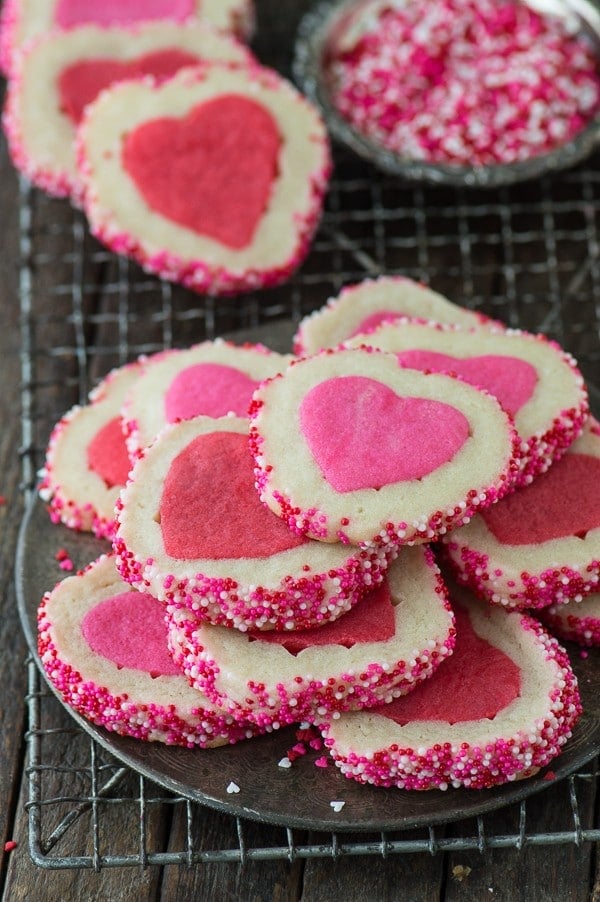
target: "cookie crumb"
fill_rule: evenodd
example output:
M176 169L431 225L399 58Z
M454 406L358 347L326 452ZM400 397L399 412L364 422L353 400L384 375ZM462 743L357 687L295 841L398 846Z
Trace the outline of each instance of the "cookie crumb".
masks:
M330 805L334 811L334 812L338 813L342 810L345 805L345 801L336 800L330 802Z
M452 870L452 876L455 881L460 882L464 881L470 874L472 870L471 867L464 865L455 865Z
M235 782L231 781L227 787L227 793L231 794L234 793L238 793L240 792L240 788Z

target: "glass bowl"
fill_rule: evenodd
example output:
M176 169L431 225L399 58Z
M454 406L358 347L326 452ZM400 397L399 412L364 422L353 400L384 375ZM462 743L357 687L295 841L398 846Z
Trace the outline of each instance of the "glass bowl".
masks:
M327 63L338 38L343 34L357 7L366 6L371 0L326 0L319 3L303 17L298 30L293 65L294 78L306 95L321 109L332 137L384 171L409 181L460 187L493 188L539 177L547 173L572 167L593 152L600 139L600 114L570 140L547 152L514 162L470 166L450 163L443 164L408 158L375 143L355 129L338 111L334 105L327 72ZM576 22L577 30L590 41L598 57L600 68L600 4L589 0L529 0L529 5L538 12L559 15Z

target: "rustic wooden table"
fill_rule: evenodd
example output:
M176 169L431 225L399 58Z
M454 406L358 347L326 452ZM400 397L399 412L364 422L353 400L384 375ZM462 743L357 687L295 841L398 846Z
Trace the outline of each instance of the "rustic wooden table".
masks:
M83 219L64 202L51 200L19 183L2 144L0 151L0 407L2 428L0 432L0 686L0 887L5 900L120 899L242 899L553 900L600 898L596 850L596 759L589 761L575 778L552 785L522 804L444 827L371 836L289 831L190 804L126 769L84 735L37 680L20 626L13 583L15 549L26 496L30 494L52 423L111 367L138 354L250 327L268 328L316 309L345 283L381 272L397 272L424 280L453 299L503 319L507 324L546 332L576 355L588 380L600 378L600 157L573 171L511 189L483 192L411 187L379 174L337 149L336 170L324 220L308 260L289 285L258 295L216 302L158 282L107 253L88 236ZM260 58L289 74L293 35L308 2L258 0L259 26L255 47ZM48 586L60 577L58 565L49 567Z

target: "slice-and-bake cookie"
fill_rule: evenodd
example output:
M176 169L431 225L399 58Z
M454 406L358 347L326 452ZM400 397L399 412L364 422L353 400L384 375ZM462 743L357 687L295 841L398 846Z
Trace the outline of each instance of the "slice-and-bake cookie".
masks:
M151 21L158 22L167 29L172 22L193 24L199 20L221 31L228 31L243 39L247 39L251 34L254 24L254 9L252 0L105 0L101 3L96 0L4 0L0 22L0 67L4 73L12 77L19 62L22 51L32 40L52 30L70 30L80 26L94 26L99 28L118 27L125 28Z
M128 394L124 410L125 427L129 452L132 456L148 445L167 424L201 415L217 418L232 414L239 417L247 415L253 392L261 381L281 371L290 361L290 355L281 355L260 345L238 346L221 339L201 343L190 348L165 351L142 360L142 372L139 379Z
M550 469L531 483L503 499L492 509L481 512L468 524L443 539L448 561L460 582L470 586L477 595L491 603L518 610L543 608L571 600L580 601L582 597L598 591L600 583L600 428L594 419L589 418L582 434Z
M578 601L572 601L561 604L554 604L537 613L540 619L551 632L561 639L573 641L584 646L600 646L600 592L596 592Z
M346 776L361 783L418 790L454 787L479 789L530 776L553 759L561 750L581 712L578 687L565 652L532 617L484 608L461 593L450 592L456 615L456 646L453 653L428 680L416 687L410 694L375 709L357 713L346 713L336 720L325 717L322 728L335 763Z
M343 545L325 545L293 534L286 525L260 502L254 484L253 462L248 446L248 421L232 417L216 419L201 417L169 426L138 460L120 500L119 526L115 542L119 570L127 581L165 601L179 603L211 622L244 629L294 629L319 624L342 615L363 596L365 589L380 582L388 562L387 550L373 549L364 553Z
M35 184L47 192L59 196L70 195L76 202L81 192L75 154L75 133L86 107L105 89L115 82L145 76L163 79L170 77L182 68L212 59L239 64L249 63L253 58L247 49L234 39L199 24L150 23L133 29L86 26L66 31L55 31L43 37L25 52L9 85L3 122L13 163Z
M206 697L191 687L169 654L163 606L150 595L134 591L118 577L112 556L102 556L85 570L64 580L43 598L38 615L38 647L40 658L48 679L64 702L85 718L110 731L140 739L193 747L215 747L249 738L259 732L256 726L234 720L230 715L214 706Z
M287 633L249 634L201 623L190 611L168 605L169 645L174 658L197 688L235 715L269 729L325 714L373 705L409 691L434 671L454 646L453 616L431 550L423 546L402 549L397 560L391 565L384 583L336 622L316 629Z
M103 93L87 111L78 135L80 170L85 185L84 206L93 234L116 252L131 256L148 271L201 292L229 294L277 284L288 278L304 257L321 214L322 202L330 171L329 146L325 127L316 109L274 71L260 67L233 68L213 63L193 70L189 69L160 84L148 80L122 83Z
M572 357L542 335L513 330L465 330L455 326L412 322L404 319L395 323L381 325L370 334L348 341L350 347L365 344L396 354L401 366L432 372L448 372L494 395L513 418L522 444L519 483L526 484L535 476L548 468L580 433L589 410L587 394L582 376Z
M487 328L493 325L498 329L501 325L479 313L463 308L422 284L402 276L383 276L376 279L370 279L344 287L338 296L329 299L326 305L303 319L294 337L294 349L297 355L311 355L324 348L336 346L355 335L370 332L380 324L402 317L411 317L443 323L454 323L467 328Z
M293 362L286 371L263 384L256 392L251 410L251 447L257 463L257 483L262 500L297 534L307 534L325 542L342 541L369 547L384 547L431 539L468 520L474 511L497 500L513 482L516 465L515 427L496 399L453 377L399 368L394 355L368 350L335 350Z
M42 499L47 502L52 520L77 530L93 532L98 538L112 538L115 528L115 506L121 488L125 485L130 467L120 413L125 396L139 375L139 365L134 363L114 370L90 393L88 404L74 407L58 421L51 433L39 490Z

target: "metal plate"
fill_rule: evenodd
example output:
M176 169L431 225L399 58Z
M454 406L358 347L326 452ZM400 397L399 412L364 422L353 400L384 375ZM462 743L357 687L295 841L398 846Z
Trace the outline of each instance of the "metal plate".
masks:
M487 790L459 790L416 792L362 786L343 777L332 763L324 770L314 765L316 754L296 760L289 770L277 765L296 741L293 727L234 746L210 750L190 750L118 736L88 722L66 708L82 728L122 762L170 791L230 814L285 826L330 831L386 831L433 825L481 815L523 799L548 787L554 779L565 778L595 756L600 747L600 650L592 648L584 659L578 646L570 645L571 659L580 684L584 713L563 753L551 766L531 779ZM62 577L55 556L58 548L65 548L77 567L84 566L109 547L92 537L51 524L43 502L34 499L23 523L18 544L16 575L19 610L26 638L38 664L36 615L40 598ZM244 333L244 340L262 340L270 346L282 350L289 346L290 323ZM346 803L339 813L334 812L330 803L338 800ZM231 795L226 789L233 781L241 790Z

